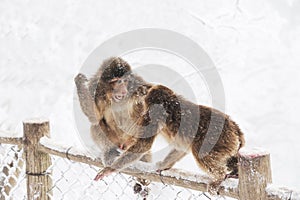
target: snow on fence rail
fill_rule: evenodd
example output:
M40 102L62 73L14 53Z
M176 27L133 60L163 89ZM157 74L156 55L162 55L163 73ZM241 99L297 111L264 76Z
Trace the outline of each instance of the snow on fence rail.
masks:
M73 147L59 145L46 136L50 136L49 124L48 120L36 119L34 120L27 120L23 122L24 131L24 135L20 136L7 132L0 131L0 143L23 146L25 158L27 187L27 199L51 199L52 195L53 183L51 173L48 169L51 165L51 159L50 155L66 158L73 161L87 164L99 167L103 167L102 163L87 153L82 152ZM221 196L226 196L238 199L247 200L300 200L300 193L284 187L280 188L272 185L272 181L270 163L270 156L268 152L263 151L256 149L248 150L244 149L239 152L239 179L227 179L223 182L219 192ZM155 182L163 182L164 184L178 186L198 191L206 192L208 184L210 181L209 177L197 174L193 174L182 170L172 169L165 171L160 174L150 171L144 171L135 166L122 171L122 173L136 177L146 179ZM0 185L1 193L0 200L5 199L5 195L1 194L5 191L8 197L9 188L4 185ZM17 165L23 165L23 161L15 163ZM15 179L21 173L16 171ZM13 185L8 186L13 187Z

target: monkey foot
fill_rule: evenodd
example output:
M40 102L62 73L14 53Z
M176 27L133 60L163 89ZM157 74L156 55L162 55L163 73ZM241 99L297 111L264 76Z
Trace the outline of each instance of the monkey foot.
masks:
M223 180L219 180L212 182L208 184L208 186L207 190L210 195L219 195L220 186L222 181Z
M147 186L143 186L139 183L136 183L134 186L134 192L135 194L139 194L143 199L146 199L148 197L149 193L149 188Z
M212 186L208 186L208 189L207 190L210 195L215 195L213 196L218 195L219 195L219 187Z
M238 179L239 178L237 174L226 174L225 179L230 178Z
M109 175L113 173L115 170L111 168L107 167L105 168L98 172L98 173L94 179L94 181L102 180L104 177Z
M171 168L166 168L164 169L157 169L156 172L161 175L162 175L162 172L166 170L169 170Z
M134 188L134 193L137 194L135 193L140 193L142 190L142 185L138 183L135 184L133 190Z
M146 179L142 179L138 178L137 180L137 184L138 183L144 186L147 186L152 182Z

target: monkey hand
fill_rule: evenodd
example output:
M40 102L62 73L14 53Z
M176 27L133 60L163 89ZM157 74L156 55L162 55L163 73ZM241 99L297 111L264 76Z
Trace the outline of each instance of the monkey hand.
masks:
M74 80L76 84L79 84L84 83L88 81L87 77L83 74L79 73L75 78Z
M219 195L220 186L222 182L222 180L218 180L214 181L208 184L207 189L208 193L212 195Z
M158 162L154 165L156 165L156 171L157 173L161 174L162 171L170 169L172 166L166 166L164 162L158 161L160 162Z
M109 167L106 167L104 168L98 172L98 173L94 179L95 181L102 180L105 176L109 176L111 174L116 171L116 170Z

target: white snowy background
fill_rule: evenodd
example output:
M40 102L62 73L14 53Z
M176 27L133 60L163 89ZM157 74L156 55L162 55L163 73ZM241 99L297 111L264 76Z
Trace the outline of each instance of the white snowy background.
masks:
M111 37L126 31L147 27L167 29L178 32L194 40L207 52L214 62L223 82L226 98L226 111L240 126L245 134L248 147L261 147L270 151L274 184L289 186L296 189L300 189L300 147L299 143L300 79L300 0L199 0L183 1L165 0L99 1L87 1L79 0L55 1L27 0L22 1L0 0L0 130L22 132L22 119L44 116L50 119L52 138L73 146L81 144L74 121L73 108L74 77L79 71L83 62L96 47ZM178 71L182 70L180 61L159 52L146 52L129 55L128 60L133 66L146 64L148 62L174 66ZM191 157L187 157L176 166L197 171L198 169ZM205 94L196 95L198 103L209 105L209 90ZM195 88L194 78L186 79ZM198 91L205 91L202 87Z

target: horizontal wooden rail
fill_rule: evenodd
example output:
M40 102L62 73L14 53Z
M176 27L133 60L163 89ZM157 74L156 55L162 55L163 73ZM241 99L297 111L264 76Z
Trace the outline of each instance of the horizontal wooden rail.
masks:
M0 144L3 143L8 144L12 144L19 145L23 143L23 139L22 135L18 135L18 134L13 132L3 131L0 130Z
M274 185L269 185L266 190L267 192L267 199L270 200L300 200L300 191L297 191L289 189L285 187L282 187Z
M221 184L220 195L231 197L243 200L252 195L251 191L257 194L262 194L259 199L274 200L300 200L300 192L298 191L283 187L278 187L272 184L271 183L271 173L269 165L269 154L266 152L262 152L251 149L248 151L240 151L239 161L241 162L239 168L241 175L240 180L236 179L227 179ZM211 181L210 177L200 174L196 174L179 169L172 169L164 171L159 175L155 170L152 164L148 164L143 162L139 162L131 167L124 169L122 173L140 178L147 179L154 182L161 182L165 184L173 185L204 192L206 192L208 185ZM42 137L36 145L37 152L54 155L74 161L93 165L102 168L103 164L91 154L82 150L62 144L59 144L47 137ZM3 131L0 131L0 143L28 146L25 139L21 136L15 133ZM37 121L38 122L32 121L26 122L33 125L36 123L40 124L43 122ZM264 183L258 181L259 176L264 176ZM40 129L48 133L48 130ZM35 132L39 129L30 131L31 132ZM252 170L256 173L247 172ZM239 181L243 181L240 184Z
M167 184L183 187L199 191L206 192L208 184L211 180L208 176L198 174L194 174L180 169L172 169L164 171L160 174L152 170L149 164L139 162L137 165L124 169L122 173L140 178L146 179L155 182L161 182ZM82 153L82 151L75 149L77 148L61 145L57 145L55 142L48 138L45 137L40 140L39 150L45 153L53 154L60 157L67 158L71 160L88 164L100 167L103 167L103 165L100 161L95 159L87 153ZM234 179L227 179L221 186L220 195L229 196L229 197L238 198L238 180ZM149 171L145 170L148 166Z

